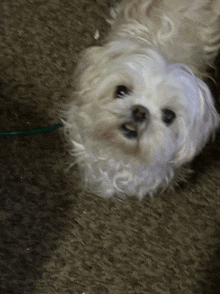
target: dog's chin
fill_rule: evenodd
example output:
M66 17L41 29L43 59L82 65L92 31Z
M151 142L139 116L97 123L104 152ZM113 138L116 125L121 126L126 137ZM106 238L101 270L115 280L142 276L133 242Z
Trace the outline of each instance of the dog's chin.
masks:
M138 166L143 164L149 168L159 163L161 165L165 164L171 160L175 151L175 144L173 138L165 140L165 135L161 132L156 133L152 133L147 130L142 129L134 124L128 122L124 122L116 128L107 128L101 131L96 129L89 140L88 144L88 148L91 149L93 153L97 153L99 149L105 150L105 153L109 155L109 158L114 158L120 160L118 161L122 160L126 163L133 164Z
M139 156L140 151L140 147L138 135L138 131L137 130L129 129L127 125L124 123L121 125L116 129L106 129L108 130L102 132L98 131L94 131L91 137L90 142L90 143L95 144L95 143L97 139L97 145L100 146L104 146L105 150L111 150L112 155L113 157L120 153L126 156L131 156L135 157ZM94 148L97 149L96 145Z

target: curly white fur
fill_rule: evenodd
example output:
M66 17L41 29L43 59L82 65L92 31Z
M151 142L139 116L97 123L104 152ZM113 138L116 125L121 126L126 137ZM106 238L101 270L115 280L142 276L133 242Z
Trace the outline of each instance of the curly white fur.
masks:
M151 196L159 190L165 188L181 174L182 168L198 154L219 125L219 116L214 106L210 91L201 78L206 75L205 71L208 65L212 65L220 47L220 11L219 6L220 0L178 0L174 1L168 0L122 0L111 12L112 17L110 21L112 29L107 43L101 47L93 47L84 51L75 73L75 86L76 90L66 112L65 125L65 131L72 146L72 154L82 173L83 185L92 192L107 198L117 195L137 196L140 200L147 194ZM119 86L127 93L121 91L119 97L115 94ZM168 117L163 118L163 112L169 112Z

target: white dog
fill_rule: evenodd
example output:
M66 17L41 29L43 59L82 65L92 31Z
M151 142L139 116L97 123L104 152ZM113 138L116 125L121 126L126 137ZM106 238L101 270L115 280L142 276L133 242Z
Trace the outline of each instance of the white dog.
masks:
M125 195L136 196L141 199L146 195L152 196L156 192L164 189L181 178L181 171L201 150L219 125L219 116L215 108L211 94L207 86L201 79L206 75L205 71L208 66L212 65L220 47L220 0L122 0L112 11L112 17L111 21L112 29L107 43L100 47L93 47L84 51L75 73L75 90L65 118L65 129L72 147L72 154L82 173L83 184L86 189L96 194L106 198Z

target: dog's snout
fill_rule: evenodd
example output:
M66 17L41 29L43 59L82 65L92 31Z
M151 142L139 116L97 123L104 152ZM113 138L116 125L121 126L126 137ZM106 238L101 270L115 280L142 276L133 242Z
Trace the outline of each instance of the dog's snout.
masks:
M144 122L149 119L150 114L149 110L145 107L141 105L134 105L132 108L132 116L135 122L141 123Z

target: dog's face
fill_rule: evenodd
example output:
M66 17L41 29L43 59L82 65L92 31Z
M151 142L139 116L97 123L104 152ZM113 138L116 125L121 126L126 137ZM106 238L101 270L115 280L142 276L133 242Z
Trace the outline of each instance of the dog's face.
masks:
M208 87L200 79L196 78L188 67L182 64L169 63L154 50L136 48L137 44L119 44L115 43L106 48L93 47L86 51L76 73L77 77L77 114L79 118L80 128L87 145L97 149L101 146L108 146L123 157L129 155L148 165L165 164L170 161L178 166L189 161L199 152L219 123L219 117L214 107Z

